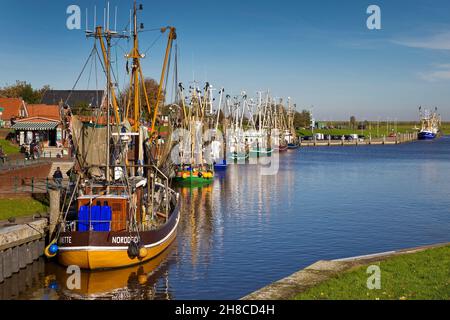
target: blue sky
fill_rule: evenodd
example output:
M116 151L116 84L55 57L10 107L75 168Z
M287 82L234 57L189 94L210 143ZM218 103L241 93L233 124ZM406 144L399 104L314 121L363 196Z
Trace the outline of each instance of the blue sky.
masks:
M181 1L143 1L144 11L139 18L147 29L169 25L178 27L179 65L180 81L187 83L194 78L200 82L209 81L216 87L225 87L228 93L237 94L244 90L249 94L269 89L275 97L291 97L300 108L312 108L316 118L327 120L347 119L353 114L359 119L416 120L418 106L438 106L444 119L450 121L450 0L343 1L328 0L306 1L243 1L185 0ZM74 3L82 8L84 29L84 12L87 7L92 21L94 4L98 6L98 22L103 23L102 10L106 1L62 0L0 0L0 28L4 37L0 49L0 86L19 80L27 80L37 87L48 84L57 89L71 89L92 47L92 40L87 40L82 31L71 31L66 28L66 8ZM150 49L143 65L146 76L159 79L165 41L163 37ZM368 30L366 26L367 8L371 3L381 7L382 30ZM110 1L112 7L119 6L119 27L127 24L131 1ZM128 41L121 41L112 54L121 60L119 81L123 85L125 81L122 58L129 47ZM160 36L156 31L141 34L141 50L145 51ZM84 75L78 89L88 88L88 76ZM89 88L95 89L95 82L92 77Z

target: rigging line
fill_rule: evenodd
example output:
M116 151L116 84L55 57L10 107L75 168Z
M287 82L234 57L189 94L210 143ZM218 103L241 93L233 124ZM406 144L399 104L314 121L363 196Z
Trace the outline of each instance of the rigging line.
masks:
M106 71L105 66L102 61L102 58L101 58L99 53L97 49L96 52L99 59L100 63L102 67L102 69L105 75L106 75ZM111 70L113 80L117 83L118 83L118 79L115 74L114 69L111 68L110 70ZM120 95L120 88L118 91Z
M87 90L89 90L90 84L92 73L93 66L94 62L96 59L92 59L91 62L89 74L87 86Z
M117 47L115 48L116 60L116 69L117 75L119 75L119 67L117 62L118 60L118 56ZM117 77L116 82L117 82L117 86L119 93L119 97L120 95L120 91L119 87L120 89L119 77Z
M144 52L145 56L151 48L162 38L163 34L162 32L154 41Z
M98 85L98 70L97 59L94 59L95 63L95 71L96 87L96 107L99 108L101 107L99 103ZM98 50L97 53L98 55Z
M69 212L71 205L74 199L74 196L77 192L80 180L81 180L81 176L79 175L74 189L70 199L69 204L66 211L63 219L61 224L60 222L59 225L59 227L55 237L54 240L59 238L59 236L61 232L62 227L62 223L63 223L65 224L67 220L67 216ZM64 210L62 210L60 216L63 212L64 214Z
M157 31L161 31L161 28L152 28L154 29L149 29L139 30L138 33L152 32Z
M178 45L176 42L175 47L175 58L174 75L172 93L172 97L174 104L176 101L177 89L178 79Z
M93 54L95 50L95 45L91 52L82 69L82 70L77 79L68 96L65 102L65 106L66 105L76 87L88 64L90 59L93 57Z

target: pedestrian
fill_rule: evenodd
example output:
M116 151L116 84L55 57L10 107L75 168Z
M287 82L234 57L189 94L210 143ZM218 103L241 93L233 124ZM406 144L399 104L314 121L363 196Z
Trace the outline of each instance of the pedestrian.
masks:
M2 145L1 147L0 145L0 159L2 162L4 164L6 160L7 156L4 152L3 149Z
M58 188L61 189L62 187L63 175L60 168L61 167L57 167L57 168L53 175L53 178Z

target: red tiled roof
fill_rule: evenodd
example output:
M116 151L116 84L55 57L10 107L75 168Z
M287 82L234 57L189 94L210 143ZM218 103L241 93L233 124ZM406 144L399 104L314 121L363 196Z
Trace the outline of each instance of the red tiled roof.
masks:
M4 121L8 121L12 118L21 116L20 115L20 109L23 104L23 100L19 98L4 98L0 97L0 107L4 109L2 114L2 118Z
M59 121L60 119L60 107L57 105L34 104L33 104L28 104L27 107L28 112L28 116L29 118L36 117L40 117L57 120Z

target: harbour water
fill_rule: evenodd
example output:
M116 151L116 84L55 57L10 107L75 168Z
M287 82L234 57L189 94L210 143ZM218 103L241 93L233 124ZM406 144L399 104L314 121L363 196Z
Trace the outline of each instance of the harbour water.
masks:
M254 165L230 165L226 173L220 174L212 186L199 189L179 189L182 196L182 218L176 241L164 254L146 265L114 271L82 273L82 290L67 290L65 269L49 261L23 292L4 298L27 299L69 299L73 298L138 299L237 299L319 260L340 258L450 241L450 136L435 140L388 146L374 146L307 148L280 155L280 169L275 176L261 176L259 167Z

